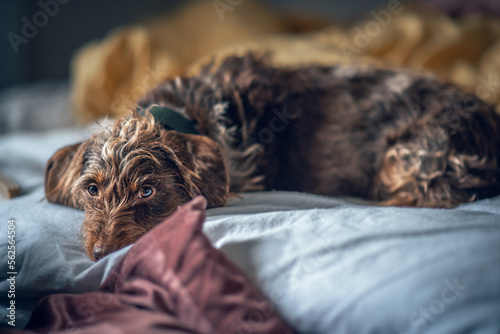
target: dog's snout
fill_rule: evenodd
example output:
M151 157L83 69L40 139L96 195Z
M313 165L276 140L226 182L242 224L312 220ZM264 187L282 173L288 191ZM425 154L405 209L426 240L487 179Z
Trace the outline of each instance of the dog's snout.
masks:
M94 245L92 252L92 255L95 261L98 261L114 251L115 250L110 247L108 247L101 245Z

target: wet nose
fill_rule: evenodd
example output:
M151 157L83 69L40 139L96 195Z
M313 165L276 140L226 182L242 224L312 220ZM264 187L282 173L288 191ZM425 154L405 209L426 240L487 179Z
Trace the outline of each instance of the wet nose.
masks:
M101 259L110 253L114 251L114 250L109 247L108 247L101 245L94 245L92 253L93 258L97 261Z

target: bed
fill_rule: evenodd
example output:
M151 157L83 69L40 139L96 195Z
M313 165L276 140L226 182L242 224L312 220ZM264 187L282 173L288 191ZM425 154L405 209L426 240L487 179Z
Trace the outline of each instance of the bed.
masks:
M453 209L384 208L365 205L353 199L329 198L302 193L282 192L242 193L231 199L227 207L207 210L203 231L212 245L241 270L283 320L297 333L500 333L500 197L465 204ZM0 215L3 225L0 241L2 269L0 273L0 330L21 329L28 323L33 310L41 298L53 294L70 294L80 295L96 291L132 249L130 245L94 264L85 254L79 231L84 215L82 211L49 203L44 198L43 177L46 161L59 147L85 139L98 129L98 124L79 128L72 119L62 119L67 99L65 84L43 86L36 108L26 106L28 93L33 95L33 87L1 96L0 105L7 129L16 130L0 136L0 171L21 184L22 194L14 199L0 201ZM5 115L14 106L28 118L46 108L61 114L59 127L50 129L42 122L35 122L26 129L7 119ZM15 297L9 298L7 292L11 289L7 264L8 222L15 219L16 240L15 269ZM16 304L15 328L9 324L8 307L12 298Z

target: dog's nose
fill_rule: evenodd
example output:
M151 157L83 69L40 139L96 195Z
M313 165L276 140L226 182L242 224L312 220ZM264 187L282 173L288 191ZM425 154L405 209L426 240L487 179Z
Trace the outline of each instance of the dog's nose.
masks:
M92 253L93 258L97 261L101 259L113 251L112 250L111 248L100 245L94 245Z

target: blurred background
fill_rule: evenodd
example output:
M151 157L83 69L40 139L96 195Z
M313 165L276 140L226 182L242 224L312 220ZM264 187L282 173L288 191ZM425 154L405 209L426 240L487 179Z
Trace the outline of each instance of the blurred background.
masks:
M490 63L500 29L497 24L500 7L498 0L442 0L438 1L384 0L275 0L261 1L239 0L195 1L160 0L2 0L0 7L0 67L0 134L18 130L46 130L54 127L73 124L78 121L87 121L103 116L106 108L113 109L113 103L124 94L116 75L103 74L108 68L136 60L135 56L125 55L115 48L115 55L102 56L97 63L94 55L88 56L72 69L76 54L91 41L113 43L112 34L138 23L146 22L152 17L160 17L165 29L183 36L183 30L193 29L190 43L197 30L203 32L203 24L217 25L217 34L200 36L202 40L213 39L213 48L184 45L185 49L169 56L170 62L176 64L177 73L169 67L171 74L181 74L188 69L187 58L190 64L216 47L224 45L223 40L234 43L238 36L226 37L220 32L228 22L223 16L242 22L239 26L256 32L247 36L242 34L241 40L269 35L282 34L308 36L313 32L320 32L311 38L329 48L345 44L337 52L357 55L361 53L373 58L398 65L407 65L439 71L445 67L440 76L468 87L472 91L482 92L486 99L495 104L497 97L496 77L482 77L482 73L498 73L484 68L482 56ZM443 40L455 43L444 51L435 52L423 61L412 60L411 55L417 52L416 46L425 45L422 41L441 31L448 34ZM202 2L208 3L200 13L193 9L189 20L166 26L179 12L179 7ZM415 30L420 40L403 52L395 56L399 44L415 37ZM422 12L439 13L448 23L429 23ZM379 24L375 35L369 35L369 46L361 45L370 28L365 22ZM450 57L435 59L435 55L441 55L447 52L461 58L449 69ZM254 11L246 23L246 7L258 2L260 11ZM113 78L114 84L99 86L98 75L109 75L102 80ZM161 38L148 33L149 46L154 48ZM383 16L379 17L380 10L390 13L390 25L385 25ZM33 116L34 110L41 104L51 106ZM131 70L118 76L122 78L133 77L137 73ZM467 41L452 41L458 31ZM132 33L119 43L133 43ZM463 16L480 15L463 23ZM157 63L152 61L147 64L149 72ZM92 100L100 101L111 100L94 106ZM128 94L138 81L131 81ZM121 111L110 110L113 116L120 115ZM484 14L488 17L488 23L481 23ZM105 90L109 96L98 97ZM480 39L471 46L468 41ZM478 50L471 54L467 49ZM416 7L420 14L413 14ZM118 59L117 64L109 59ZM233 29L229 24L226 31ZM397 8L393 14L390 8ZM93 92L88 86L96 88Z
M60 6L57 14L50 18L45 26L38 29L38 33L25 44L19 44L19 51L15 52L7 36L10 31L22 37L23 16L32 21L33 15L42 9L38 0L2 0L0 12L0 27L2 34L0 45L2 70L0 74L0 88L5 88L12 85L43 80L55 80L68 78L69 72L69 66L72 54L80 47L91 40L103 38L111 29L133 23L158 14L158 13L171 11L187 1L179 0L70 0ZM335 0L272 0L262 1L277 11L297 13L303 12L329 19L350 22L367 15L370 10L384 5L388 0L359 0L355 1ZM207 15L217 15L215 10ZM43 4L51 1L42 0Z

